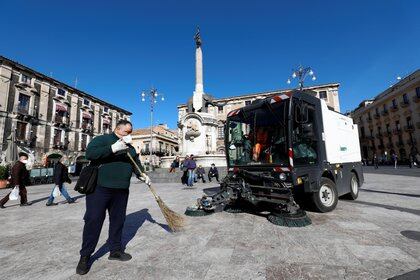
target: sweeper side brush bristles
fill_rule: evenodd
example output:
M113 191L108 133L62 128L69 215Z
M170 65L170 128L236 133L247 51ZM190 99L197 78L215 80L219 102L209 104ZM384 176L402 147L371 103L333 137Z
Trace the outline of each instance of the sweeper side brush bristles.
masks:
M272 223L276 225L288 227L304 227L312 224L311 220L307 215L305 211L301 209L300 209L294 214L293 214L282 212L277 212L279 213L274 212L267 216L267 219Z
M184 224L184 217L170 209L162 200L157 194L154 189L151 185L148 185L149 189L152 193L169 227L173 232L179 231L183 228ZM130 154L127 151L127 155L130 159L140 174L144 174L139 167Z

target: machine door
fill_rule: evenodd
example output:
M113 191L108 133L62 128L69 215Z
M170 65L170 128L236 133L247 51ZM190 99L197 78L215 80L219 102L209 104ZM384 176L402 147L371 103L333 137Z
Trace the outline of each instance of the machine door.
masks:
M322 154L323 154L320 148L321 134L322 129L321 125L320 114L315 112L320 112L319 104L313 104L307 101L300 99L295 99L293 103L293 110L292 115L293 117L291 129L291 137L293 153L293 163L296 176L306 176L309 182L310 189L304 191L315 190L318 188L318 182L320 174L320 167L323 159Z

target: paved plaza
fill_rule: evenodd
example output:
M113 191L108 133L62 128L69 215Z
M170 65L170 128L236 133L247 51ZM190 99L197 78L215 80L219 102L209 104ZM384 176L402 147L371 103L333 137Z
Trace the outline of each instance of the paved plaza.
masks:
M144 185L133 181L128 208L128 214L124 230L124 242L133 259L129 262L124 263L107 260L106 242L108 222L105 223L91 270L86 276L75 276L75 268L78 261L85 203L85 198L80 195L77 204L62 204L52 207L44 206L51 186L47 185L28 187L29 197L35 204L30 207L21 207L9 201L8 208L0 210L0 279L209 279L384 279L407 274L395 279L417 279L420 266L420 241L415 239L420 229L420 185L418 177L367 173L365 186L356 202L340 200L337 209L331 213L323 214L308 212L314 224L304 228L288 228L276 226L268 222L265 217L248 214L232 214L224 212L204 217L188 217L185 231L175 234L169 233L158 207ZM198 184L196 189L187 189L175 183L165 184L156 184L156 189L166 203L174 210L182 214L204 191L208 193L215 190L217 184ZM7 190L0 190L0 195L4 195ZM72 190L71 195L78 196Z

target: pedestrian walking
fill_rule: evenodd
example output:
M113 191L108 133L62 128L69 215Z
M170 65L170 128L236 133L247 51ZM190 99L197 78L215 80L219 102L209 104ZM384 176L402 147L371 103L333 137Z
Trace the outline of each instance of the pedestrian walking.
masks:
M113 133L99 136L94 138L89 144L86 151L86 159L91 160L91 164L98 166L97 184L94 192L86 195L86 211L84 217L83 239L80 254L80 259L75 273L82 275L87 273L90 269L88 265L90 257L94 251L98 242L100 234L107 210L109 215L109 229L108 244L110 251L108 260L128 261L133 257L124 251L123 245L121 240L123 227L126 216L126 210L129 193L130 180L133 172L142 180L147 184L150 184L150 180L147 175L139 173L132 164L129 157L127 155L127 151L134 158L142 171L144 171L135 149L131 144L132 124L126 120L119 120Z
M174 173L177 168L179 168L180 162L179 158L177 155L176 157L172 163L171 162L171 166L170 168L169 173Z
M188 175L188 180L187 184L189 187L193 187L195 176L196 163L194 159L194 155L192 153L189 158L187 163Z
M208 173L209 182L210 182L213 180L210 178L215 177L217 182L219 182L219 175L218 170L214 163L212 163Z
M396 153L394 153L392 154L392 158L394 165L394 169L398 168L397 167L397 165L398 157Z
M378 170L378 159L376 154L374 154L373 162L376 170L377 168Z
M68 193L66 188L64 184L65 183L71 184L71 180L68 173L68 168L64 163L65 158L63 157L62 156L55 166L53 174L54 174L54 186L52 190L48 200L46 204L46 206L51 206L58 205L58 203L54 203L54 191L56 187L59 188L60 193L64 196L68 203L70 204L75 202L75 199L71 197Z
M182 178L181 176L181 181L183 185L187 185L188 181L188 167L187 165L189 160L189 156L186 156L184 160L181 164L181 169L183 173Z
M19 189L20 202L20 206L29 206L33 203L27 201L27 193L26 186L29 185L29 172L26 167L26 165L28 162L28 154L22 152L18 154L19 160L14 164L11 170L11 176L10 185L13 187L18 187ZM5 208L5 204L9 201L10 191L5 197L0 200L0 208Z
M206 183L205 176L205 169L200 165L199 165L196 171L197 177L197 181L201 179L203 183Z

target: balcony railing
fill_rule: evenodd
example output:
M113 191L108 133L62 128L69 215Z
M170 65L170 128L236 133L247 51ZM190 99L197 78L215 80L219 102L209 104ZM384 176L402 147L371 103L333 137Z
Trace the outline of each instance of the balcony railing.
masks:
M398 110L398 106L397 105L393 105L390 107L390 111L393 112L397 111Z
M403 108L410 106L409 105L409 101L407 100L408 101L404 101L400 102L400 106Z
M17 106L17 113L27 115L29 115L29 107L27 106Z
M90 123L82 122L81 127L83 131L92 131L93 129L93 125Z
M65 145L63 144L65 143L60 140L55 140L54 138L53 144L53 148L58 149L64 149Z
M401 129L397 128L395 129L393 129L393 133L394 135L398 135L401 134L402 130L401 132Z
M406 125L405 127L404 125L404 129L406 132L410 132L414 131L414 126L412 125Z
M69 124L69 118L65 116L56 115L54 118L54 121L56 125L61 126L68 126Z

